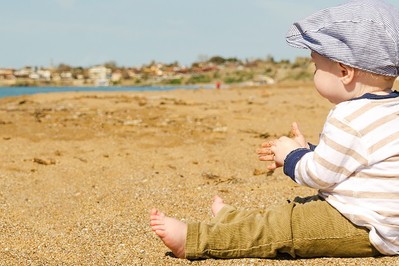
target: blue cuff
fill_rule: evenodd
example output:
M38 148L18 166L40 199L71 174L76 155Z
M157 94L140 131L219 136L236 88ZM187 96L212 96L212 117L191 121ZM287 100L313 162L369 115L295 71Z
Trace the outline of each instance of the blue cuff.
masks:
M287 156L284 161L284 165L283 169L285 174L290 177L294 182L295 180L295 169L296 165L298 162L306 153L311 152L312 152L312 150L304 148L300 148L290 152Z

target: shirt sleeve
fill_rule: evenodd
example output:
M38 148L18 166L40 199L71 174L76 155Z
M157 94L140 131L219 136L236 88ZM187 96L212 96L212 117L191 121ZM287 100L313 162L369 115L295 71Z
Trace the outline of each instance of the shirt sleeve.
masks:
M305 154L312 151L311 149L301 148L294 150L288 154L284 162L284 173L288 176L294 181L295 181L295 169L298 162Z
M296 182L302 185L318 189L327 189L342 181L352 175L359 168L368 165L367 156L367 150L362 143L361 134L352 128L350 123L342 119L338 119L334 117L329 117L320 136L320 141L313 151L310 149L297 149L290 153L286 158L284 164L284 173Z

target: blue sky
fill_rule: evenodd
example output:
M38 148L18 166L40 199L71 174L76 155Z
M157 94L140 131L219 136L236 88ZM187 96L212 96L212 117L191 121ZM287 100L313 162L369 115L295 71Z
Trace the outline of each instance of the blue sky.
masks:
M285 42L285 34L292 23L322 8L347 2L343 0L200 0L27 0L0 0L0 32L2 39L0 46L0 67L47 66L63 63L75 66L87 67L113 60L120 66L140 66L152 61L168 63L176 61L186 66L200 59L217 55L225 57L236 57L240 59L253 58L264 58L269 55L277 59L293 59L298 56L308 56L308 51L288 47ZM387 0L398 8L399 0Z

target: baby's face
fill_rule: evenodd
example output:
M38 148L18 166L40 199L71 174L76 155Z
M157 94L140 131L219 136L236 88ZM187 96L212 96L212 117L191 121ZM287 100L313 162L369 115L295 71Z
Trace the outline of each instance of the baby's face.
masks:
M314 79L314 83L316 88L320 95L327 99L331 102L336 104L346 100L345 97L346 96L345 91L342 87L342 83L340 81L341 75L338 63L331 60L317 53L312 51L311 54L312 60L315 66Z

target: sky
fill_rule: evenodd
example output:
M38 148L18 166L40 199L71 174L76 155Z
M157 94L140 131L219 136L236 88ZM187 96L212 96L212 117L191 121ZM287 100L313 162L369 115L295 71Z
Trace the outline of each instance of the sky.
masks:
M285 35L292 23L301 19L322 8L342 4L345 0L191 0L5 0L0 0L0 67L19 68L26 66L48 67L63 64L86 67L113 61L119 66L138 67L153 62L171 63L176 62L188 66L197 61L215 56L221 56L227 58L250 59L272 57L276 60L288 59L293 60L299 56L308 56L308 51L289 47L285 41ZM399 0L386 0L390 3L399 8Z

